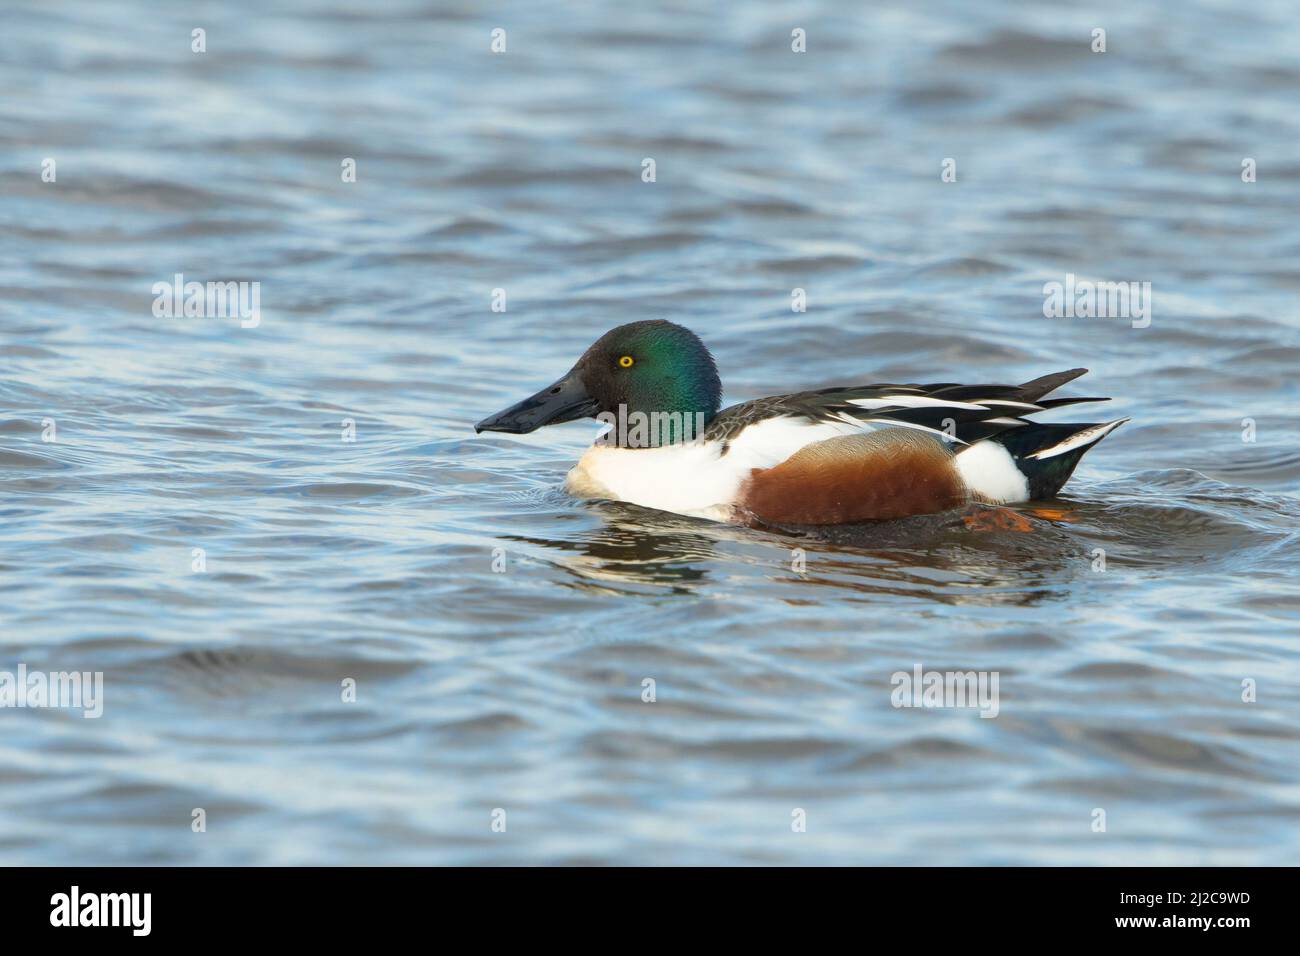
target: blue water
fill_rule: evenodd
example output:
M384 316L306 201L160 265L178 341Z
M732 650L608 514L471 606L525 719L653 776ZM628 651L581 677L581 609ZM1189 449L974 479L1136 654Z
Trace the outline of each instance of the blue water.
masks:
M104 716L90 721L71 709L0 709L0 859L6 863L1293 864L1300 820L1299 554L1300 174L1300 26L1291 3L833 4L306 3L8 2L0 44L0 671L103 671ZM595 430L578 423L527 436L473 435L472 423L555 379L607 327L656 316L690 325L713 347L731 401L816 386L874 381L1018 381L1081 364L1093 370L1068 393L1114 396L1099 416L1134 418L1089 454L1052 515L1031 515L1035 531L975 533L946 520L800 539L565 497L560 482ZM1153 320L1043 317L1043 284L1066 276L1152 283ZM998 673L1000 710L894 708L890 675L915 667ZM154 316L152 285L186 279L260 282L261 321ZM807 53L790 51L792 29L806 30Z

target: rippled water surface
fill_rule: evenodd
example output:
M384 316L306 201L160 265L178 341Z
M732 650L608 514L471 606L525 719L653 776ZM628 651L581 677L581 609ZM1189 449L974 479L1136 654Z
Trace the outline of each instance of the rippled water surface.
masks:
M9 2L0 48L0 669L103 671L104 716L90 721L69 710L0 710L0 860L17 863L1292 863L1300 843L1299 430L1300 22L1291 3L1040 4L370 3ZM809 387L869 381L1017 381L1080 364L1093 370L1068 393L1113 395L1102 416L1134 418L1089 454L1062 499L1027 532L974 532L946 517L800 538L566 498L559 484L594 430L582 422L527 436L473 435L472 423L552 380L607 327L656 316L690 325L714 348L731 401ZM891 674L916 667L999 673L1000 713L891 707ZM154 317L152 286L174 276L261 283L261 322ZM1043 284L1066 276L1153 284L1154 319L1043 318ZM808 312L791 312L791 289L806 289ZM489 52L492 29L506 30L506 54ZM793 28L807 31L807 53L790 51Z

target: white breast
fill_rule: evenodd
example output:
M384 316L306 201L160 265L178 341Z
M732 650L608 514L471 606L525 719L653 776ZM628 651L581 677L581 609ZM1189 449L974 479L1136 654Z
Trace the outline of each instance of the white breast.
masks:
M690 443L655 448L629 449L593 444L567 476L566 487L575 496L624 501L660 510L722 521L728 520L741 485L754 468L767 468L779 464L808 443L872 429L862 423L813 423L779 416L744 428L730 443L725 455L721 441Z

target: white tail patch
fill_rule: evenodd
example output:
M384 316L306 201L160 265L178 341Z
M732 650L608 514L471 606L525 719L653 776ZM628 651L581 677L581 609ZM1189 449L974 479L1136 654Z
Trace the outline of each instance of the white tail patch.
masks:
M1116 428L1131 419L1124 418L1117 420L1097 425L1074 434L1064 441L1057 444L1025 456L1026 459L1034 459L1039 460L1054 457L1099 441Z
M968 490L988 502L997 504L1029 500L1028 478L1020 471L1010 453L1000 443L986 440L977 443L961 451L954 457L954 463Z

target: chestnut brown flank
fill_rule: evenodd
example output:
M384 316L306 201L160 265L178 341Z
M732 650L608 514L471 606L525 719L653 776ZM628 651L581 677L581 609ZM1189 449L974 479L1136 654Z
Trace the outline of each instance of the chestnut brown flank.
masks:
M780 464L768 469L754 469L741 488L737 506L740 519L779 524L819 525L896 518L940 512L967 503L968 494L952 460L952 454L942 441L919 431L896 428L822 440L806 446Z

